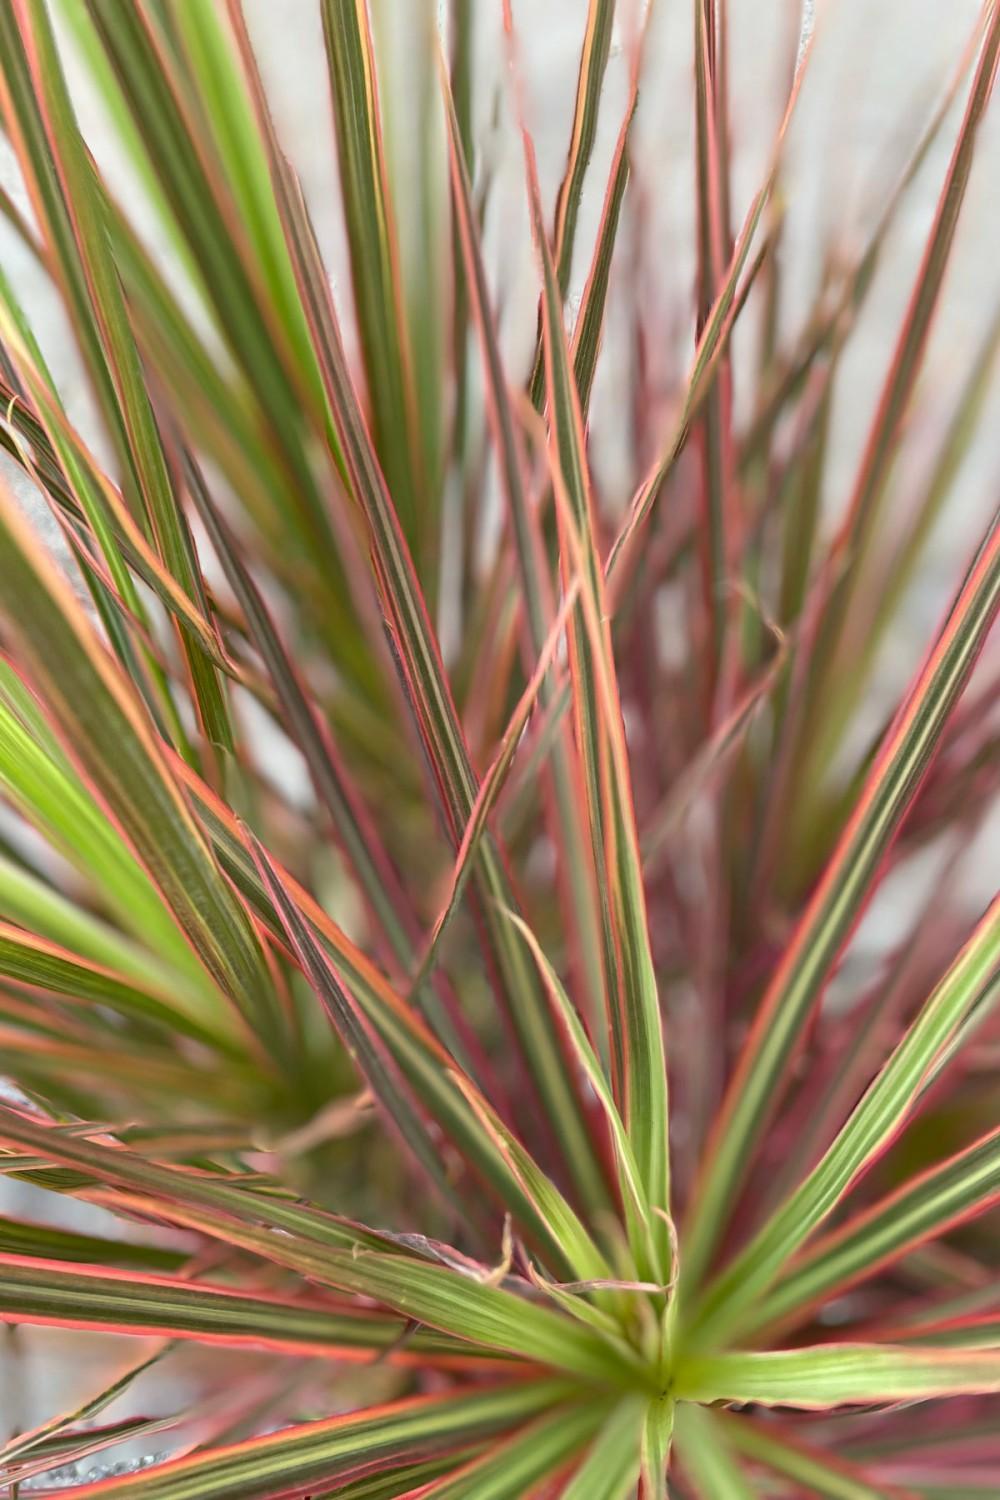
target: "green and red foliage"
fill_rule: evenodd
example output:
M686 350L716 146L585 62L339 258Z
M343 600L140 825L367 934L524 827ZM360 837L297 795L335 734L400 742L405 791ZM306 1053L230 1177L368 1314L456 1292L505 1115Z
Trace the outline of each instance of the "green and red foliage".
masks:
M1000 532L995 509L899 701L878 701L874 666L951 491L1000 343L993 311L916 496L898 474L1000 51L1000 8L988 2L946 97L853 255L816 245L822 285L793 333L782 330L785 154L811 61L807 43L789 74L762 179L744 203L735 188L726 0L694 0L691 33L695 296L647 224L651 176L637 140L654 21L638 7L588 0L563 180L544 188L532 135L524 6L497 5L495 78L475 58L486 6L409 0L405 92L364 0L306 0L328 68L330 171L347 274L340 290L284 142L241 0L6 0L0 7L0 116L27 194L0 207L59 300L95 405L90 425L71 414L12 284L0 274L0 435L8 466L56 518L57 559L4 480L0 506L0 1035L11 1096L0 1107L0 1166L6 1176L91 1212L0 1221L0 1320L145 1340L114 1384L0 1447L0 1487L18 1487L129 1440L171 1449L167 1460L65 1493L156 1500L337 1496L483 1500L994 1495L1000 1485L996 1004L1000 994L1000 898L979 914L951 894L951 876L997 791L996 665L983 655L1000 601ZM840 508L824 506L833 410L857 322L913 180L951 130L952 152L855 473ZM478 102L495 86L497 128L523 157L524 231L533 248L537 299L506 305ZM886 959L844 965L873 896L931 852L941 861L933 896ZM116 1417L114 1401L194 1346L206 1348L192 1401L165 1418ZM85 59L137 188L124 195L77 125L79 60ZM627 52L624 97L607 161L594 152L615 28ZM607 430L629 428L623 483L597 462ZM624 390L598 377L610 341L629 351ZM648 351L659 338L682 369L662 391ZM586 245L584 188L603 205ZM742 327L757 329L756 358L737 357ZM649 286L680 327L657 326Z

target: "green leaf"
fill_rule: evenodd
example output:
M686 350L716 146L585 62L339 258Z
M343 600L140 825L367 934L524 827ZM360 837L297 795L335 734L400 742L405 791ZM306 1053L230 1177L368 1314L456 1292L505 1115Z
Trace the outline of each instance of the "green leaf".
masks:
M417 1322L467 1341L471 1347L512 1354L530 1362L546 1365L601 1387L630 1385L645 1378L643 1363L624 1342L507 1291L445 1267L375 1251L315 1250L306 1245L302 1254L294 1241L279 1243L277 1236L256 1236L221 1225L213 1229L207 1216L197 1215L197 1226L230 1242L239 1243L344 1292L373 1299ZM175 1213L181 1222L194 1221L195 1216L182 1210Z
M109 1482L78 1487L79 1500L100 1499L107 1491L126 1500L268 1500L277 1494L323 1493L323 1486L438 1453L447 1453L504 1431L559 1400L566 1388L543 1382L520 1382L482 1391L408 1400L345 1416L287 1428L272 1435L225 1448L204 1450Z
M152 985L140 986L109 970L91 963L55 945L0 921L0 976L64 997L71 1003L87 1002L112 1008L122 1015L156 1022L168 1035L175 1030L209 1045L217 1045L217 1037L178 1009L168 988L158 993Z
M364 1311L334 1312L320 1302L266 1297L199 1281L197 1285L125 1270L79 1266L63 1269L48 1262L4 1254L0 1259L0 1316L4 1321L147 1336L158 1334L233 1347L261 1347L280 1353L365 1361L381 1354L395 1358L394 1348L408 1328L403 1321ZM418 1333L408 1338L398 1358L434 1364L439 1353L448 1365L450 1355L461 1367L468 1353L448 1341Z
M905 1500L911 1493L911 1489L901 1490L880 1480L877 1484L867 1480L862 1470L825 1453L818 1452L769 1427L742 1417L721 1416L719 1427L732 1446L752 1460L763 1463L773 1471L807 1488L809 1494L824 1497L828 1500Z
M726 126L724 31L720 37L716 6L706 0L695 0L695 86L696 190L698 217L698 332L709 318L723 275L728 236L728 183L725 172ZM706 672L708 701L712 700L723 657L725 631L732 611L730 582L733 571L736 490L733 458L731 373L727 354L723 354L716 375L706 392L699 427L699 454L702 477L702 515L698 530L706 616L712 629L708 649L712 658Z
M0 1254L40 1258L49 1261L89 1262L105 1267L120 1267L146 1271L172 1271L178 1269L186 1259L184 1252L136 1242L78 1233L47 1224L0 1217Z
M36 480L43 478L39 459L43 460L46 494L75 522L84 517L107 564L108 582L114 586L122 613L142 627L143 634L136 632L148 671L165 696L165 674L143 636L149 634L149 623L130 568L150 587L211 662L232 677L238 671L226 657L213 624L208 620L204 598L191 599L151 546L144 531L70 423L43 367L30 354L19 334L11 328L8 313L0 307L0 327L8 356L26 394L33 402L32 459L25 461L26 471ZM97 564L76 547L76 555L83 568L98 575ZM141 691L146 687L140 676L136 681Z
M522 604L536 658L543 658L555 611L539 519L528 499L525 456L513 402L502 361L497 322L491 299L454 104L446 91L445 100L453 194L468 297L480 343L484 380L503 495L510 517L521 584ZM552 769L555 803L565 850L563 862L572 895L573 910L588 983L588 1004L596 1018L605 1004L599 942L596 938L597 914L587 851L587 833L578 795L579 769L566 723L555 727L552 746ZM554 673L545 675L538 689L542 709L556 713L555 703L569 694L559 689ZM544 363L539 365L544 385Z
M871 424L854 487L831 554L830 575L833 579L817 642L810 687L816 701L821 701L834 659L835 646L848 614L877 518L899 435L919 373L948 263L972 167L977 131L993 91L1000 54L1000 13L994 10L988 23L963 118L889 370ZM815 754L820 757L830 747L821 740ZM811 761L807 773L816 771L817 762Z
M402 1254L390 1241L351 1223L228 1183L222 1178L196 1175L134 1156L126 1150L70 1137L0 1106L0 1140L38 1151L43 1157L79 1168L143 1198L147 1206L159 1198L169 1201L171 1220L243 1248L351 1295L371 1298L409 1318L479 1346L569 1371L598 1385L641 1382L647 1377L640 1358L624 1343L471 1274Z
M850 819L759 1006L716 1125L690 1214L685 1250L685 1279L690 1287L703 1277L745 1164L777 1102L779 1084L840 951L876 879L883 858L910 805L1000 606L1000 526L990 530L954 603L939 638L919 672L884 739L858 797ZM966 983L984 954L972 952L954 975L942 1005L932 1006L931 1035L942 1014L953 1019L975 998ZM922 1030L906 1054L909 1068L927 1033ZM977 946L988 953L994 939L983 931ZM931 1059L930 1054L918 1063L917 1078ZM806 1231L818 1220L806 1217Z
M555 485L563 555L564 583L571 563L582 574L582 603L574 620L570 654L577 736L581 748L588 815L601 910L605 981L609 996L613 1078L631 1144L653 1209L669 1213L668 1111L665 1056L658 995L650 947L642 873L631 796L631 781L607 619L603 576L598 555L581 414L566 343L558 285L543 222L532 148L526 134L524 138L534 236L543 275L543 329L550 416L550 457ZM666 1225L657 1218L652 1227L660 1263L652 1273L666 1281Z
M227 1216L236 1223L265 1224L325 1247L356 1249L359 1245L385 1249L385 1239L343 1219L274 1194L270 1178L250 1178L262 1190L254 1192L242 1174L233 1181L223 1172L179 1170L155 1159L159 1144L158 1131L141 1133L138 1140L151 1152L149 1157L109 1141L106 1126L81 1122L59 1127L0 1104L0 1139L15 1152L22 1148L37 1158L73 1168L73 1186L84 1178L109 1184L130 1193L151 1195L173 1203L175 1209L185 1205L204 1209L207 1217L216 1215L220 1225L228 1230ZM266 1259L271 1239L277 1245L280 1237L260 1232ZM189 1142L182 1154L190 1155L190 1141L199 1137L182 1130L178 1133ZM119 1132L127 1141L129 1130Z
M640 1398L631 1398L620 1402L603 1424L588 1453L562 1492L563 1500L625 1500L632 1495L639 1475L641 1446L640 1441L648 1405Z
M0 35L19 130L30 144L36 173L45 177L54 216L47 222L63 276L78 291L73 303L78 322L86 324L81 342L104 398L102 404L123 461L141 498L142 509L164 563L204 614L205 600L194 548L182 508L177 503L115 268L110 255L93 168L79 131L43 0L27 0L20 12L20 28L14 25L11 11ZM181 633L205 734L229 750L233 742L226 699L217 671L199 644L183 627ZM48 151L56 172L42 156ZM29 40L31 51L21 50Z
M346 855L397 957L407 966L413 961L413 917L387 854L381 846L374 824L326 725L278 631L227 522L216 505L192 456L187 454L185 468L189 491L246 620L248 632L261 656L283 710L284 723L307 762L318 800L327 808Z
M388 1036L383 1025L384 1047L377 1040L303 916L285 888L279 873L259 843L248 834L248 842L267 891L302 970L379 1101L397 1127L399 1136L440 1191L445 1202L458 1208L458 1200L447 1176L438 1145L386 1057L385 1052L412 1078L417 1063L416 1088L447 1106L437 1112L440 1121L462 1120L456 1133L457 1142L490 1180L501 1184L505 1203L553 1246L558 1257L565 1253L509 1166L494 1125L482 1123L487 1106L478 1104L471 1086L455 1074L449 1058L432 1052L418 1027L406 1023L399 1008Z
M565 300L569 288L578 217L586 174L594 146L602 89L610 48L616 0L589 0L588 10L581 55L567 163L557 196L553 231L554 261L561 297ZM540 408L545 389L544 352L540 338L531 383L531 395L535 406Z
M425 1031L422 1024L394 994L386 1004L356 970L341 977L336 958L324 949L281 875L261 846L248 835L263 885L304 972L375 1093L397 1125L404 1141L437 1183L447 1202L456 1199L441 1162L439 1145L385 1064L383 1048L418 1095L432 1109L439 1129L446 1129L459 1149L498 1192L505 1207L514 1214L560 1271L580 1279L606 1276L607 1267L574 1213L474 1087ZM358 989L350 980L362 979Z
M650 1500L668 1500L667 1476L671 1454L676 1412L675 1404L672 1395L663 1395L650 1402L645 1411L641 1443L641 1478L643 1495Z
M554 258L558 284L564 299L568 290L579 209L582 198L585 178L596 136L597 122L605 71L609 55L615 7L614 0L590 0L582 49L567 164L557 197L553 240L555 248Z
M373 419L374 445L403 531L416 557L421 557L421 536L426 529L423 461L419 441L418 409L415 395L394 216L388 186L370 25L365 0L323 0L322 13L337 137L342 202L351 257L352 284Z
M0 607L49 712L77 766L115 818L208 971L241 1012L271 1036L281 1035L271 981L245 910L221 874L152 733L118 671L95 639L69 588L29 532L12 499L0 493L0 559L5 583ZM114 760L107 756L108 745L115 745Z
M990 1210L1000 1198L1000 1130L917 1177L825 1237L787 1268L777 1285L740 1320L741 1334L793 1315L801 1317L808 1309L894 1261L931 1237L937 1238L972 1217Z
M17 925L136 981L153 978L160 965L151 954L51 886L27 868L0 856L0 907ZM176 994L177 977L172 979ZM141 872L136 868L135 873L141 879ZM0 715L0 738L3 733Z
M394 1468L387 1474L383 1474L338 1486L335 1492L336 1500L397 1500L401 1494L413 1493L420 1494L422 1486L453 1470L455 1461L461 1454L457 1451L449 1458L439 1458L416 1463L407 1463ZM460 1451L467 1453L477 1451L484 1445L480 1442Z
M752 1403L818 1410L850 1405L876 1405L899 1401L918 1401L970 1394L1000 1392L1000 1351L938 1352L932 1354L903 1347L845 1343L776 1351L698 1356L681 1361L676 1377L677 1399L707 1404L719 1401Z
M422 957L413 982L414 991L418 988L423 977L432 971L443 935L459 907L460 900L474 868L475 859L487 831L491 814L506 782L523 734L536 702L545 690L545 679L561 641L567 617L575 601L578 586L575 582L569 589L540 652L535 668L504 731L499 747L481 781L478 793L448 880L447 894Z
M185 78L202 121L210 127L228 188L232 194L254 255L258 260L284 334L294 346L297 367L313 388L315 399L320 400L319 377L285 239L270 184L266 154L257 129L254 113L227 28L226 8L200 4L172 5L168 14L189 70Z
M456 851L475 808L479 786L412 557L370 439L350 373L327 278L299 186L276 144L268 117L262 115L274 185L321 368L331 421L343 454L349 489L364 519L373 560L375 576L401 682L431 769L444 822ZM583 1199L594 1208L607 1209L607 1194L579 1097L565 1071L555 1024L533 971L499 909L516 905L500 850L490 834L482 840L475 881L490 953L502 983L496 986L497 999L508 1009L526 1062Z
M0 661L0 785L21 814L51 842L89 882L121 925L132 932L156 957L136 957L134 947L112 938L112 950L98 937L99 952L87 955L140 979L163 973L179 1002L213 1017L226 1015L221 998L164 905L156 886L139 864L119 831L107 818L61 749L39 711L37 703L8 664ZM70 948L79 944L69 939L64 906L56 912L45 890L5 873L3 887L10 915L16 919L26 900L32 927L42 906L60 930L50 935ZM81 923L73 922L70 929L78 936Z
M296 403L297 376L287 355L283 330L266 316L266 297L260 295L255 277L257 248L232 228L232 203L216 162L204 152L182 105L183 85L175 70L177 54L165 45L159 22L165 12L142 9L125 15L106 0L86 0L87 10L105 54L112 67L157 180L190 251L220 325L254 391L271 418L270 431L281 446L293 472L302 477L309 493L313 483L295 448L301 433L301 412ZM234 242L247 256L234 252ZM211 120L202 110L201 121Z
M512 1132L504 1124L484 1100L476 1098L466 1084L466 1091L475 1110L495 1142L498 1154L502 1157L538 1219L545 1227L549 1238L558 1246L561 1257L570 1268L573 1276L583 1283L613 1280L612 1268L593 1240L590 1233L555 1186Z
M633 74L627 108L618 136L588 275L586 280L572 337L573 364L581 411L585 418L588 413L604 321L613 255L617 239L623 201L630 174L630 137L638 101L639 74L638 59ZM646 12L646 25L653 11L650 6Z
M620 1188L631 1244L637 1265L655 1262L651 1226L652 1218L648 1198L629 1137L614 1100L607 1078L591 1046L581 1021L557 975L535 936L523 921L513 913L509 917L517 928L530 950L545 984L560 1014L571 1042L575 1058L604 1113L612 1139Z
M734 1455L730 1442L730 1424L723 1425L715 1414L690 1403L681 1403L677 1409L675 1442L681 1467L694 1483L699 1500L753 1500L758 1493Z
M835 1207L849 1187L895 1135L907 1117L940 1058L975 1007L1000 978L1000 897L997 898L950 969L931 995L886 1064L818 1165L775 1213L707 1293L695 1318L699 1338L708 1340L742 1322L740 1312L753 1306L803 1240ZM996 1146L990 1141L964 1164L972 1180L966 1182L963 1167L958 1168L958 1188L986 1198L994 1191L997 1168ZM945 1209L957 1184L949 1171L942 1182L932 1177L925 1196L919 1185L914 1190L916 1201L898 1205L897 1231L902 1228L905 1207L931 1214Z
M522 1433L492 1446L485 1456L472 1462L456 1475L447 1477L421 1494L421 1500L520 1500L547 1476L563 1467L588 1439L601 1422L605 1406L592 1404L560 1408L527 1427Z
M106 62L111 66L149 165L162 189L156 198L169 205L168 236L182 238L216 327L238 369L234 381L197 315L192 320L137 239L120 208L106 205L115 249L142 332L169 380L169 395L221 465L301 592L306 611L340 667L371 690L370 657L360 660L353 591L341 555L342 537L321 494L307 445L311 428L321 427L323 416L313 373L297 357L279 312L269 302L267 273L255 244L243 231L220 160L215 119L190 94L190 73L175 34L168 39L169 8L121 10L114 1L84 0Z

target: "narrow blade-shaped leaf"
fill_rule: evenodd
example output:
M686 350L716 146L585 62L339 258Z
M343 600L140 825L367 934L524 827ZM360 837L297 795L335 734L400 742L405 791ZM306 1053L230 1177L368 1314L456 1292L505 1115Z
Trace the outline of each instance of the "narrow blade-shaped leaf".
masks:
M177 1030L211 1045L219 1045L220 1039L188 1016L176 1004L168 989L158 992L154 985L143 986L43 939L0 921L0 976L65 998L71 1003L81 1002L109 1006L123 1015L157 1022L166 1032Z
M955 1226L991 1209L1000 1199L1000 1132L994 1132L963 1152L918 1177L818 1242L791 1266L777 1284L740 1322L741 1330L785 1320L790 1314L802 1315L809 1308L904 1255L928 1238L942 1236Z
M426 1034L421 1024L396 1000L391 1010L380 1006L371 1025L346 988L330 955L324 950L265 850L248 835L257 867L296 957L335 1025L404 1139L449 1202L455 1195L446 1178L437 1142L386 1064L388 1053L421 1098L434 1104L438 1124L448 1129L457 1146L499 1192L506 1207L566 1273L585 1278L605 1274L603 1264L569 1206L481 1097L471 1080L460 1076L453 1061ZM573 1269L576 1251L583 1243L585 1258L595 1254L599 1268ZM526 1173L544 1194L547 1207L542 1207L537 1192L527 1188ZM568 1241L558 1232L557 1223L571 1231Z
M575 710L583 761L594 858L599 874L605 973L611 1007L612 1051L627 1129L652 1206L669 1212L666 1071L659 1003L649 941L641 867L632 805L628 761L607 628L594 638L578 614L571 639ZM555 270L542 219L533 152L526 134L524 139L535 242L543 272L543 330L550 409L550 449L557 487L563 485L580 543L582 587L590 612L603 622L608 615L597 548L580 409L565 336ZM563 569L574 556L572 546L567 546ZM566 531L563 509L557 505L561 531ZM662 1241L662 1221L654 1226L654 1235Z
M695 1483L700 1500L753 1500L758 1492L739 1463L728 1441L728 1427L723 1427L714 1413L706 1411L691 1403L682 1403L677 1411L676 1438L678 1457L683 1469Z
M939 639L918 674L873 763L844 832L760 1004L714 1132L690 1220L685 1273L694 1283L703 1275L743 1167L776 1100L776 1091L804 1026L871 889L886 850L904 818L1000 606L1000 527L992 526L951 609Z
M416 1334L399 1344L407 1326L402 1320L359 1310L336 1312L320 1303L251 1294L201 1281L196 1285L134 1271L67 1264L4 1254L0 1260L0 1320L146 1336L158 1334L233 1347L256 1346L280 1353L363 1361L380 1356L435 1364L438 1355L464 1365L469 1355L458 1345L448 1349L447 1340Z
M792 1252L830 1212L853 1181L897 1133L941 1056L985 993L995 988L1000 972L1000 897L997 898L821 1161L708 1292L701 1313L701 1332L706 1338L711 1325L720 1326L754 1301L769 1284ZM985 1195L989 1195L996 1167L991 1141L966 1164ZM950 1173L944 1186L955 1186ZM942 1185L931 1180L931 1193ZM964 1175L960 1166L958 1173L960 1186Z
M562 1492L563 1500L624 1500L632 1494L639 1474L641 1445L640 1440L647 1404L640 1398L632 1398L621 1402L608 1416L585 1458Z
M850 1405L876 1405L896 1401L917 1401L965 1395L993 1393L1000 1390L1000 1351L930 1352L901 1347L844 1343L756 1353L731 1353L700 1357L683 1362L677 1373L678 1398L706 1403L718 1401L749 1402L817 1410Z
M351 258L352 281L372 412L375 449L405 535L416 556L420 557L420 537L427 523L422 513L423 458L420 452L418 418L394 216L388 185L371 29L365 0L324 0L322 11L338 145L342 197Z
M386 617L401 681L431 768L446 828L456 850L475 807L478 783L412 556L370 439L350 373L329 285L299 187L275 140L263 98L257 96L276 192L323 377L331 421L343 454L349 486L368 531L377 586ZM491 954L504 981L497 994L509 1011L529 1069L582 1197L594 1206L606 1205L606 1190L589 1136L582 1104L566 1072L554 1021L532 970L498 908L515 905L503 857L491 835L482 840L476 882Z
M246 912L221 874L152 733L112 663L97 641L68 587L30 533L13 500L0 494L0 558L5 584L0 606L69 752L142 861L205 966L238 1008L273 1034L280 1034L270 980ZM107 745L117 746L114 762L107 757Z
M11 105L39 174L49 173L49 164L39 160L43 135L58 177L58 191L65 197L52 245L68 281L79 284L83 294L75 299L78 317L89 321L82 343L92 365L100 360L99 384L105 388L104 408L142 500L142 505L164 562L203 614L205 601L191 536L173 489L116 272L110 256L91 164L80 136L47 12L41 0L20 0L16 8L20 25L15 36L8 27L3 38ZM221 680L199 644L182 630L197 702L207 736L225 747L232 748L232 732ZM38 191L54 200L56 181L53 176ZM22 28L32 47L21 68ZM37 108L37 117L24 118Z
M565 1393L565 1387L527 1382L469 1394L415 1399L369 1409L364 1412L288 1428L275 1434L226 1448L204 1451L117 1480L81 1486L75 1491L81 1500L98 1500L110 1494L128 1500L218 1500L302 1500L323 1491L326 1485L365 1475L435 1453L447 1453L505 1431Z
M172 1221L243 1248L349 1294L371 1298L415 1321L495 1351L518 1354L527 1360L569 1370L602 1384L634 1380L643 1365L623 1340L602 1336L584 1325L473 1275L457 1274L452 1267L406 1254L392 1241L347 1221L227 1182L224 1177L156 1164L116 1146L70 1136L0 1105L0 1141L32 1149L50 1160L79 1167L87 1174L120 1187L148 1206L161 1196L170 1201Z
M567 161L556 202L552 240L554 261L561 295L565 300L569 287L578 218L586 174L595 142L602 87L610 50L616 0L589 0L580 63ZM532 401L539 408L545 392L544 353L540 336L531 383Z
M909 1500L910 1488L901 1489L882 1480L869 1480L862 1469L804 1445L790 1435L742 1418L728 1418L723 1416L718 1424L732 1446L753 1461L763 1463L766 1467L800 1485L808 1486L808 1492L829 1500Z
M562 1468L588 1439L601 1421L603 1405L592 1404L560 1408L506 1441L493 1445L487 1454L466 1466L457 1474L419 1491L419 1500L520 1500L548 1476Z

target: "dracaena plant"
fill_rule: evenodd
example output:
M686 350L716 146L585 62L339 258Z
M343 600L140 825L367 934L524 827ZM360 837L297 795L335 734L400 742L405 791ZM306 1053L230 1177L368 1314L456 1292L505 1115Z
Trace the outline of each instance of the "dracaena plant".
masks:
M331 132L326 200L335 195L348 272L335 283L279 127L241 0L8 0L0 6L0 118L21 177L0 207L62 308L94 401L87 421L71 413L37 334L36 308L0 277L0 438L6 451L0 525L0 779L7 808L0 859L0 991L2 1172L67 1210L0 1220L0 1318L142 1340L114 1381L0 1448L0 1487L42 1484L53 1465L79 1464L78 1494L156 1500L288 1497L662 1497L987 1495L1000 1483L998 1247L986 1216L1000 1194L994 1011L1000 983L1000 903L970 913L949 880L996 787L995 681L982 654L1000 598L1000 529L988 525L899 702L873 695L873 668L937 520L988 385L1000 320L945 400L937 454L902 485L898 465L998 63L1000 10L988 3L939 108L851 253L816 243L817 301L782 320L785 152L811 59L799 49L763 178L747 202L734 188L725 0L694 0L691 34L695 295L650 224L647 198L671 161L643 170L640 95L654 69L649 15L610 0L581 4L579 77L558 192L537 172L526 61L545 8L392 0L377 32L365 0L300 0L328 66L311 128ZM824 509L832 410L856 324L917 170L940 157L944 180L909 295L849 492ZM888 873L903 875L930 846L945 859L933 897L894 951L825 999L858 920ZM489 113L520 159L536 284L525 306L507 298L482 135ZM187 1358L192 1399L166 1415L120 1418L113 1402ZM128 192L78 126L81 58L132 173ZM125 1436L171 1456L127 1475L85 1476ZM609 427L630 429L624 484L597 463ZM624 105L602 97L615 25L628 63ZM598 113L619 109L612 151L594 155ZM601 383L602 348L626 349L624 380ZM739 358L732 331L749 319L760 332L754 359ZM386 71L393 27L406 21L405 67ZM649 355L655 339L677 355L665 381ZM32 525L47 503L55 553ZM601 210L585 235L584 186Z

